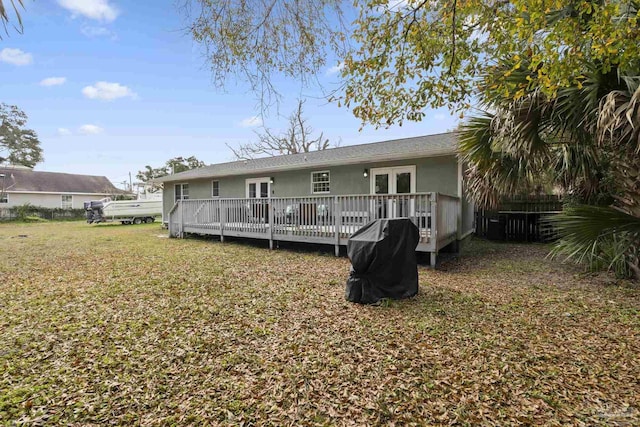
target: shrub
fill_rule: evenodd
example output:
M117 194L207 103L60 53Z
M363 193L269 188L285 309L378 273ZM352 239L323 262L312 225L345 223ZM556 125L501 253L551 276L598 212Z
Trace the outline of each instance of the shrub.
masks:
M45 220L76 220L85 218L85 213L84 209L74 209L48 208L40 206L36 206L26 203L22 205L3 209L0 212L0 220L15 220L25 222L34 222L36 217Z

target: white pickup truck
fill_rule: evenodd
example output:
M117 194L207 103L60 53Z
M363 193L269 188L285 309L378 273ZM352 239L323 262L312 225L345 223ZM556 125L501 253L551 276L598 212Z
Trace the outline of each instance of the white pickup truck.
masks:
M105 198L95 201L85 202L84 206L88 223L114 222L118 221L122 224L137 224L154 222L155 218L162 215L162 200L153 199L151 200L143 199L114 201L109 198Z

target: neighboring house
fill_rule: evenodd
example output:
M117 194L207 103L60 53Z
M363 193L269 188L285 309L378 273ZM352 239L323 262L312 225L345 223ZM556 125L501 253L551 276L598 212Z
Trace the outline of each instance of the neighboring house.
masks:
M81 175L64 173L35 171L29 168L18 166L0 166L0 208L9 208L26 204L48 208L79 209L83 208L84 201L93 200L124 193L118 189L104 176Z
M425 235L432 238L436 235L427 225L425 218L431 217L427 203L435 202L435 196L416 196L425 193L441 193L441 208L450 203L455 203L455 212L447 214L449 222L453 221L453 240L461 240L473 232L473 207L463 195L463 167L456 155L457 141L454 132L327 149L320 151L216 164L156 179L164 184L164 222L180 222L178 229L170 230L173 235L194 232L206 234L233 235L229 215L234 215L234 221L250 224L255 230L255 222L267 224L272 220L274 227L261 229L274 240L304 240L288 238L293 232L280 230L287 226L314 226L316 230L307 241L315 241L315 235L332 233L326 226L320 231L317 218L309 221L309 216L326 215L322 220L336 231L342 231L346 224L363 224L375 218L409 216L419 222L421 216ZM220 208L219 202L232 198L248 200L253 206L262 199L262 205L271 206L268 213L256 215L255 208L246 215L227 207ZM202 203L185 203L194 200L211 200L213 204L205 209ZM336 232L336 247L344 243L344 233ZM439 249L424 243L423 249L434 253ZM184 201L181 218L176 214L180 200ZM253 235L236 232L238 236L257 237ZM451 232L448 232L447 243L452 241ZM352 195L368 195L356 199ZM292 223L291 216L299 218ZM228 200L226 204L239 202ZM190 214L189 208L196 209Z

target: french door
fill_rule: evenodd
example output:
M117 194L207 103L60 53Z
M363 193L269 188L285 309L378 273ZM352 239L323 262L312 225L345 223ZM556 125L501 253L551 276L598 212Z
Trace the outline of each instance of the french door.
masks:
M416 193L416 167L412 165L410 166L405 166L371 169L371 194L380 195L398 195ZM377 206L377 214L379 218L396 218L413 216L415 208L414 201L408 198L396 197L390 197L385 201L380 200Z
M270 190L270 178L255 178L246 180L246 198L268 198Z
M265 177L263 178L254 178L246 180L246 198L251 199L267 199L270 194L270 177ZM268 223L268 212L269 206L266 200L250 200L247 207L250 220L264 223Z

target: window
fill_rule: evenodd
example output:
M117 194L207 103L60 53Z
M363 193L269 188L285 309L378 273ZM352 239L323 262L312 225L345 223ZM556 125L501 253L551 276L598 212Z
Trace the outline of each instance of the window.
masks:
M389 175L387 174L374 174L375 184L375 194L388 194L389 192Z
M6 193L0 193L0 203L4 204L8 203L8 194Z
M213 181L212 182L212 197L219 197L219 181L215 180Z
M312 188L312 194L326 193L330 192L330 171L320 171L318 172L312 172L311 176Z
M72 209L73 205L73 196L71 195L62 195L61 198L61 208L64 209Z
M175 201L182 200L188 200L189 198L189 184L176 184L175 187Z

